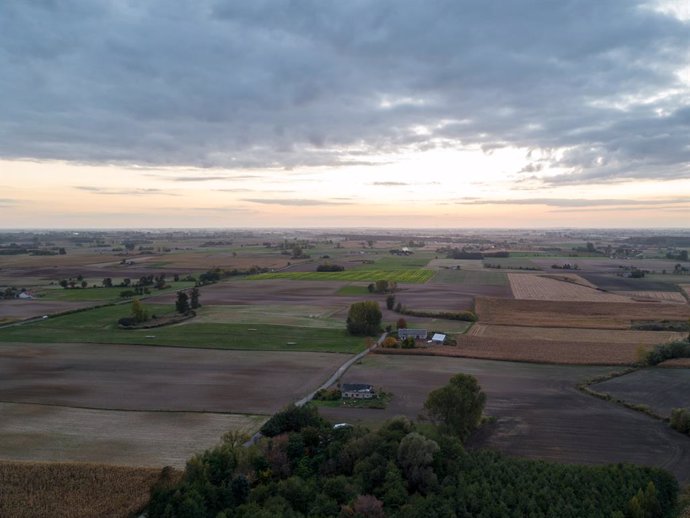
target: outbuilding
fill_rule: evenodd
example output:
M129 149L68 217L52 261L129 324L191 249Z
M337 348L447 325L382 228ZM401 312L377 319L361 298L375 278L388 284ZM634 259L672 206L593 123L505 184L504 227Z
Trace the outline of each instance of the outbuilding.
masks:
M401 328L397 330L399 339L405 339L409 337L422 340L426 339L428 334L427 330L424 329Z
M376 396L373 386L369 384L343 384L341 388L342 397L352 399L370 399Z
M441 345L444 343L446 339L446 334L436 333L432 336L431 341L432 343L437 345Z

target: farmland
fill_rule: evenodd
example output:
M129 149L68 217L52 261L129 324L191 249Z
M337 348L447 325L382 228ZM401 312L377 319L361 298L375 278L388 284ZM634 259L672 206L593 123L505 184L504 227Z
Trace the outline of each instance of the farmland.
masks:
M250 324L233 324L206 322L196 323L194 319L175 325L152 329L126 330L117 328L117 319L130 313L128 306L110 306L47 319L23 326L0 329L0 342L32 342L36 343L79 342L125 344L160 345L222 349L273 350L355 352L364 348L362 339L348 336L342 328L336 329L273 325L263 325L260 330ZM171 311L169 306L151 304L147 306L150 312L161 314Z
M690 408L690 369L684 368L673 369L653 368L649 368L640 370L599 383L589 387L598 392L608 393L617 398L632 404L649 406L656 413L668 418L673 408Z
M411 239L328 236L288 238L269 233L218 238L183 237L154 240L153 248L170 252L121 253L70 248L68 257L0 258L0 278L5 284L29 289L37 298L0 300L0 321L50 315L33 322L0 330L0 459L16 461L74 461L160 468L165 465L181 467L193 453L216 444L226 431L254 433L271 414L321 385L350 355L365 349L365 338L348 336L344 329L350 304L369 299L382 307L382 328L404 317L408 326L447 333L458 345L378 351L351 368L340 381L372 383L394 394L387 409L321 408L331 420L375 425L397 413L417 418L426 395L457 371L475 374L489 395L487 413L497 419L471 440L473 446L498 449L513 455L575 463L634 462L667 467L682 480L690 480L690 447L683 437L647 416L576 391L576 384L638 360L638 350L684 337L688 333L632 330L631 323L684 322L690 317L690 308L681 291L690 276L659 273L674 270L671 262L655 259L638 263L656 268L643 279L629 278L629 263L616 259L535 251L522 242L514 256L461 261L444 257L448 241L427 237L407 255L390 254L390 250L405 248ZM214 267L227 272L255 266L281 270L255 276L234 275L200 288L202 306L193 318L170 326L136 330L117 329L117 320L131 312L130 304L92 307L118 301L122 288L58 289L58 280L82 275L91 286L110 276L113 282L160 274L196 277ZM665 412L687 393L685 358L666 362L646 377L615 378L603 388L633 404L648 404ZM395 303L406 309L433 313L477 310L478 323L402 315L386 308L387 293L370 293L367 285L378 280L396 281ZM152 290L141 299L150 314L171 314L178 289L192 286L194 281L178 281L167 290ZM315 272L317 265L326 261L346 267L344 272ZM578 271L552 269L553 264L578 262ZM293 242L301 245L308 256L292 259ZM505 236L490 249L510 248L511 236ZM87 310L59 316L55 313L73 309ZM516 270L539 266L542 272ZM483 263L500 264L501 268L486 268ZM148 485L144 474L137 484Z
M631 321L648 319L651 314L657 319L686 320L690 317L690 309L689 305L649 303L585 302L528 300L516 300L482 297L476 297L476 310L482 323L523 326L602 329L630 329Z
M141 511L148 501L150 488L159 480L161 470L156 468L138 468L93 464L81 464L17 463L0 461L0 516L19 518L47 518L62 517L66 518L121 517L131 516Z
M363 281L374 282L377 280L386 280L401 283L424 283L431 279L434 275L433 270L421 269L406 270L376 269L368 270L357 270L338 272L283 272L265 273L252 276L247 280L272 280L279 279L313 281L314 280L351 282L356 281Z
M673 431L664 424L637 412L589 396L578 391L574 386L580 381L606 373L609 369L600 367L552 366L451 358L371 355L347 372L342 382L372 383L395 395L386 410L325 408L320 411L334 421L375 424L395 415L406 415L414 419L421 411L428 392L443 385L455 373L462 372L476 376L487 395L486 413L496 419L496 423L474 438L472 446L494 448L512 455L570 463L600 464L614 462L630 462L665 467L681 480L690 481L690 439Z
M508 275L513 293L516 299L559 301L596 302L633 302L630 298L624 296L606 293L597 290L580 284L575 284L576 280L568 281L538 275L509 273Z

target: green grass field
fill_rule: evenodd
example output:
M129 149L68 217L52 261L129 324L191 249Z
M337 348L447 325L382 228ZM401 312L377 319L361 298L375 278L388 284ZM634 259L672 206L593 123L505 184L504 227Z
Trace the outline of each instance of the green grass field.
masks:
M347 336L343 325L341 329L276 325L197 322L193 319L181 324L141 330L123 330L117 328L117 320L129 314L130 310L128 304L99 308L47 319L27 325L0 329L0 342L45 343L75 342L80 343L107 343L157 345L227 349L305 351L355 353L365 349L364 338ZM145 305L149 312L161 315L171 311L171 305Z
M338 272L282 272L266 273L252 276L245 278L248 280L271 280L278 279L301 280L346 281L353 281L374 282L377 280L383 280L394 281L400 283L425 283L433 277L435 272L431 270L421 269L409 270L366 269L368 270L358 270Z
M68 289L57 287L43 290L39 292L40 298L46 300L66 301L75 302L92 301L105 302L121 300L120 293L127 290L131 290L134 288L118 287L107 288L103 287L72 288ZM142 298L181 289L190 288L195 284L191 282L179 281L177 282L170 282L170 287L162 290L160 290L150 287L150 294L138 297Z
M429 254L408 256L397 256L388 254L375 260L373 267L379 270L407 270L425 268L434 256ZM367 264L363 264L355 268L359 270L372 270L372 265Z
M348 284L340 288L336 293L336 295L347 296L356 296L369 295L370 293L367 286L361 285L352 285Z

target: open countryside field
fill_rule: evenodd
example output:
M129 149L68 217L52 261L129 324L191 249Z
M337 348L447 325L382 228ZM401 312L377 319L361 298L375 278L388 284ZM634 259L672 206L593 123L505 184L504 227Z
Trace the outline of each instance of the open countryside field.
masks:
M654 331L620 330L612 334L609 330L597 329L578 329L516 326L492 325L477 323L468 331L468 335L504 340L516 339L575 342L588 342L606 344L654 345L684 339L688 333L680 332Z
M433 283L443 284L459 285L463 287L509 287L507 274L503 272L495 270L465 270L439 269L433 279Z
M688 300L680 292L676 291L619 291L615 294L631 297L634 301L657 301L671 303L687 304Z
M677 408L690 408L690 368L665 369L656 367L640 370L596 384L590 386L594 391L606 393L630 403L646 405L659 414L665 417L669 417L672 409Z
M634 302L628 297L602 292L581 284L577 284L573 281L562 280L533 274L509 273L508 276L515 299L532 300L561 301L596 302L611 302L615 303Z
M561 301L517 300L482 297L477 297L475 303L480 322L489 324L526 326L610 329L630 329L632 320L687 320L690 316L690 306L677 304L643 303L585 302Z
M8 300L0 300L0 324L13 322L14 321L40 317L56 313L64 312L87 307L93 304L85 302L65 302L55 301L33 300L10 299Z
M585 342L573 340L561 340L513 339L492 338L480 336L460 335L455 337L457 346L435 346L417 349L393 349L377 350L377 354L408 354L412 355L458 357L540 363L581 365L629 365L637 362L637 350L641 345L625 343L612 344L605 342ZM646 345L644 349L651 349L653 345Z
M168 465L183 469L187 460L195 454L218 444L223 434L229 431L251 434L259 429L268 416L175 412L150 412L97 410L29 404L0 403L0 458L13 461L79 462L100 463L129 466L160 467Z
M117 327L118 318L129 315L130 310L127 304L93 309L68 315L54 317L21 326L0 329L0 342L27 342L31 343L82 342L95 343L157 345L221 349L268 350L355 352L364 349L363 338L348 336L342 325L341 329L271 325L254 326L250 324L199 323L192 319L179 324L150 329L123 330ZM146 305L151 313L165 314L171 311L170 306L154 305ZM204 307L199 312L203 314Z
M487 395L486 413L498 420L472 441L474 446L495 448L512 455L570 463L596 464L626 462L662 467L672 472L682 481L690 481L690 438L673 431L665 424L642 414L583 394L574 387L578 382L608 372L608 368L539 365L464 359L400 356L374 355L368 357L348 371L342 381L346 383L371 383L393 393L393 399L386 410L335 408L325 408L320 411L334 422L340 422L376 424L396 415L417 417L429 392L445 384L452 375L461 372L476 376Z
M399 270L391 269L365 269L339 272L279 272L259 274L247 278L247 280L273 280L277 279L300 280L308 280L341 281L345 282L356 281L363 281L374 282L377 280L383 280L394 281L400 283L424 283L431 279L434 275L433 270L421 269L414 269L410 270L406 269Z
M148 501L150 489L159 479L162 470L155 468L138 468L90 464L59 463L28 463L0 461L0 516L16 518L91 518L95 517L127 518L141 511Z
M327 379L349 356L337 354L258 351L248 354L242 351L198 350L182 348L94 344L0 344L0 401L19 403L35 403L104 409L218 412L253 414L271 414L290 402L298 399Z

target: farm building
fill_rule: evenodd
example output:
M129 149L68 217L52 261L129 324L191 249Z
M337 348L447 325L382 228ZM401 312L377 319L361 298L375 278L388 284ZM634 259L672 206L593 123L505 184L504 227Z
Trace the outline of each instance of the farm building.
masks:
M426 339L428 334L427 330L423 329L400 328L398 331L398 337L401 339L405 339L409 337L416 339Z
M345 398L370 399L376 396L373 386L368 384L343 384L341 388L342 397Z
M436 333L432 336L431 341L434 344L441 345L445 342L446 336L445 334L437 333Z

